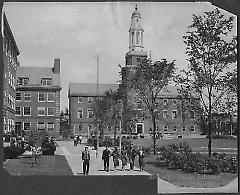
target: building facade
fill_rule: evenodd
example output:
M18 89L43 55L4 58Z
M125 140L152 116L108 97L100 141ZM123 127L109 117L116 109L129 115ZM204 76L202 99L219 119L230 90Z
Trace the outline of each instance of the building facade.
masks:
M20 53L8 22L6 15L2 12L1 28L1 32L3 43L3 66L4 76L3 80L4 80L3 84L4 84L3 90L4 102L3 109L4 129L4 133L9 133L14 132L15 128L15 105L16 83L16 70L19 65L18 59L17 58Z
M53 136L58 137L60 129L60 93L61 89L60 76L60 59L54 59L54 64L53 68L41 67L26 67L22 66L17 68L17 75L16 98L16 114L15 131L19 133L24 132L31 130L46 130L49 136Z
M125 95L125 98L123 102L123 132L129 132L129 131L137 133L149 134L153 133L152 121L146 112L144 116L140 114L133 127L128 124L128 120L127 109L130 103L134 105L134 109L138 110L141 114L142 107L142 103L140 99L135 96L134 91L129 89L129 83L128 78L133 74L133 70L140 62L148 57L147 53L144 49L143 39L144 37L144 30L142 26L141 15L136 5L136 7L131 17L131 24L129 30L129 51L127 52L125 57L126 63L125 67L122 67L122 80L121 89ZM183 117L183 115L179 109L179 104L180 104L178 91L176 86L172 86L168 85L162 89L159 95L157 104L159 105L157 112L157 119L156 124L157 132L160 134L186 135L193 134L200 134L200 129L196 122L197 118L195 111L191 111L187 113L187 117Z
M84 135L89 137L89 136L95 132L96 128L93 122L93 111L91 107L95 97L103 97L105 92L106 91L110 90L115 91L118 89L118 84L99 84L98 94L97 91L97 85L93 83L70 83L69 86L68 96L69 100L69 122L71 126L72 133L73 135L78 134ZM104 134L113 134L113 128L109 127L108 128L104 130Z

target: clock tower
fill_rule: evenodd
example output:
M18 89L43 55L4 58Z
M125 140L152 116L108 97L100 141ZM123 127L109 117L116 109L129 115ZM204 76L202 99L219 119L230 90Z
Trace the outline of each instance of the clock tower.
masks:
M136 4L135 10L132 15L131 18L131 23L128 33L129 31L129 51L127 52L125 57L126 61L126 66L133 66L138 64L143 58L147 58L147 53L148 52L144 51L143 38L144 30L141 23L141 15L138 9L137 5Z

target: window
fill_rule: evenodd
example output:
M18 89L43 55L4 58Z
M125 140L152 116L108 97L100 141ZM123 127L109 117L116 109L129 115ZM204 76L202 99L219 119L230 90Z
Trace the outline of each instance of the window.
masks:
M78 109L77 112L77 118L83 118L83 109Z
M93 113L92 109L88 109L87 112L87 117L89 118L93 118Z
M24 107L24 111L23 115L26 116L30 116L31 115L31 111L30 107Z
M137 109L140 110L142 109L142 101L141 100L137 100L137 104L136 102L137 106Z
M177 104L177 100L173 99L172 102L173 105L176 105Z
M108 131L111 131L112 127L111 129L111 126L109 126L107 127Z
M21 94L22 93L18 92L16 94L16 99L17 101L21 101L22 99Z
M55 100L55 93L48 93L47 96L47 101L50 102L54 102Z
M25 130L29 131L30 129L30 122L24 122L23 125L23 130Z
M168 111L167 110L163 110L163 118L167 119L168 117Z
M47 130L49 131L53 131L54 129L54 123L52 122L48 123L47 124Z
M50 116L54 116L55 110L55 108L53 107L48 107L47 110L47 115Z
M16 115L19 116L21 115L21 107L17 106L16 109Z
M41 102L45 102L45 93L38 93L38 101Z
M50 78L42 78L41 81L42 86L48 86L52 85L52 79Z
M88 97L88 103L91 104L93 100L93 98L92 97Z
M82 123L79 123L79 131L82 131L83 130L82 125Z
M195 131L195 126L190 126L190 131L193 131L191 132Z
M18 80L18 85L27 85L29 81L29 78L23 78L19 77Z
M164 131L168 131L168 125L165 125L163 128Z
M134 43L134 31L133 33L132 31L131 36L132 46Z
M190 118L193 119L195 118L195 113L192 109L192 111L190 111Z
M163 100L164 106L167 106L168 102L168 100L166 99Z
M26 92L25 94L24 92L24 101L30 102L31 100L31 93Z
M139 32L137 32L136 43L137 44L139 44Z
M159 132L159 128L157 124L156 127L156 132Z
M45 123L43 122L38 122L37 125L37 129L40 130L44 130L45 128Z
M38 116L45 116L45 107L38 107Z
M176 119L177 117L177 112L178 111L174 110L172 112L172 119Z
M173 131L177 132L175 131L177 131L177 126L173 126Z
M83 97L78 97L78 103L83 103Z
M182 128L182 131L185 131L186 129L186 127L184 125Z

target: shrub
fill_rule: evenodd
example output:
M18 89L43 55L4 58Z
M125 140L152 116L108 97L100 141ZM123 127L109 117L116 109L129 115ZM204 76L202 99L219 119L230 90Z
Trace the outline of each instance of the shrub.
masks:
M54 155L54 153L56 150L56 145L55 147L54 143L53 143L49 142L51 143L47 143L46 142L45 147L42 148L42 154L45 155Z
M14 145L12 145L10 146L4 147L4 159L14 159L18 157L19 155L23 154L25 150L22 148L20 148Z

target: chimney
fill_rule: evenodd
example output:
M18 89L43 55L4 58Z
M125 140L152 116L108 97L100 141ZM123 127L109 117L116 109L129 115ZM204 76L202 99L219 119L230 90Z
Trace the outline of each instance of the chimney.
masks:
M53 70L54 74L60 74L60 58L55 58L54 61L54 65Z

